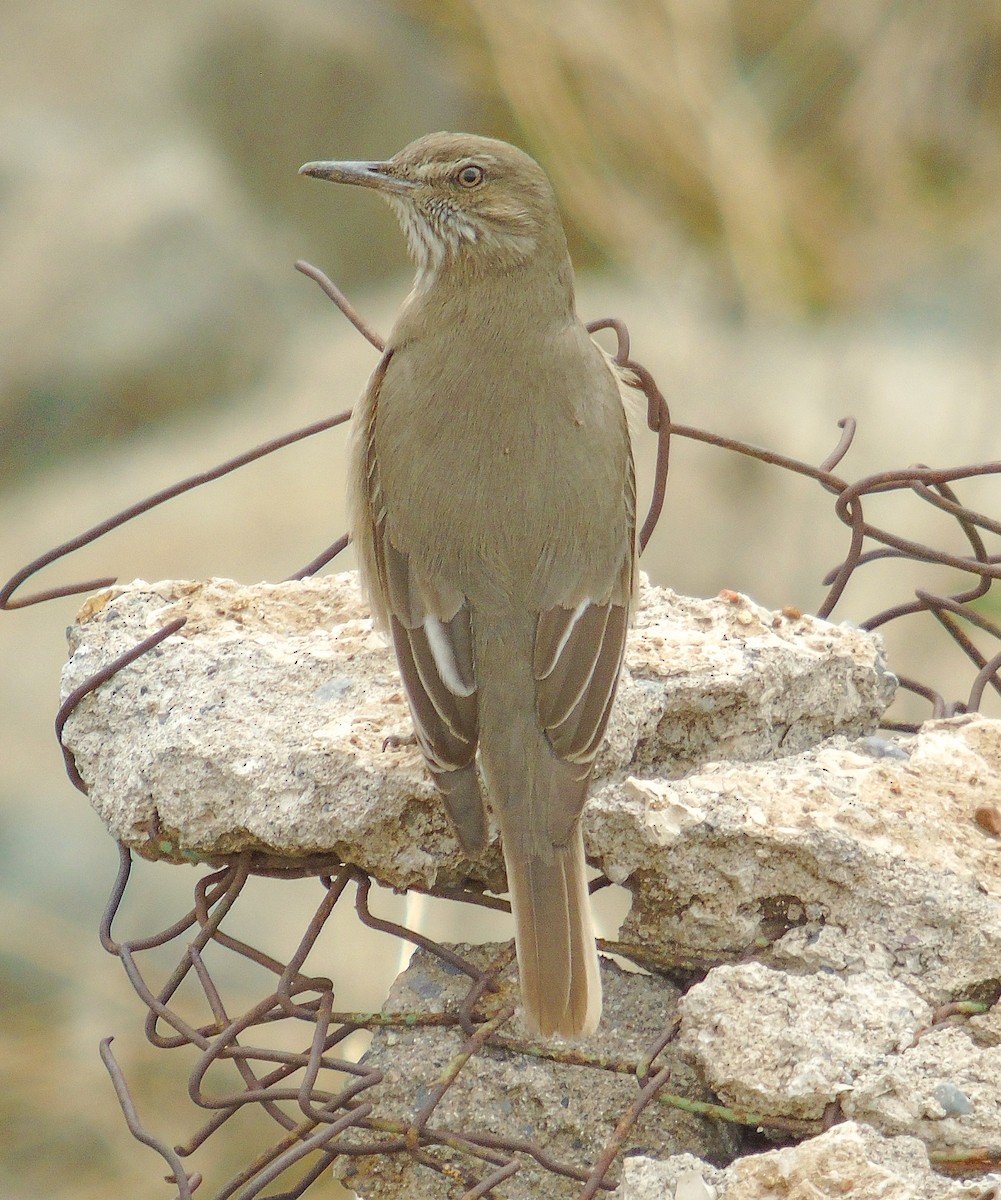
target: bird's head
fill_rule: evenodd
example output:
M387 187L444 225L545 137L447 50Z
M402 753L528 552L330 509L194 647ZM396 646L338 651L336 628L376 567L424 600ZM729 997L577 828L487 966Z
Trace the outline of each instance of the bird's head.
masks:
M432 276L445 261L464 262L482 270L498 265L508 267L550 250L565 258L566 245L553 190L544 172L530 156L505 142L473 135L441 132L423 136L383 162L311 162L300 168L300 173L323 179L374 188L391 204L398 216L419 271Z

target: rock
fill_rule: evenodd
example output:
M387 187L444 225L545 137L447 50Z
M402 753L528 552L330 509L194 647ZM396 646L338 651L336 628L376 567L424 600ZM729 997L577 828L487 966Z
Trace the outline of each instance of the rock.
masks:
M614 1200L776 1200L780 1197L792 1200L941 1200L979 1200L990 1195L983 1180L974 1184L949 1181L931 1171L926 1151L917 1139L910 1137L885 1138L865 1126L847 1122L799 1145L739 1159L725 1170L717 1170L684 1153L662 1162L640 1157L625 1160L622 1181Z
M632 894L632 908L612 949L655 973L629 973L604 961L605 1017L594 1041L529 1055L519 1047L481 1050L463 1064L428 1127L523 1138L518 1171L504 1181L505 1196L577 1196L581 1184L552 1174L523 1150L530 1142L586 1174L636 1094L636 1077L587 1062L587 1054L636 1063L678 1007L682 1035L658 1060L672 1062L671 1092L751 1110L766 1128L841 1111L855 1120L793 1148L738 1159L723 1172L677 1152L690 1149L720 1166L752 1146L736 1126L652 1102L626 1140L622 1197L879 1196L947 1200L969 1194L929 1173L924 1145L964 1154L975 1147L1001 1148L996 1082L1001 1068L1001 1032L996 1009L968 1019L963 1008L933 1011L955 1001L995 1002L1001 989L1001 854L981 812L1001 802L1001 723L976 714L927 723L914 737L881 737L875 726L894 689L876 639L857 630L765 611L733 592L700 602L647 586L583 824L589 858ZM503 867L496 845L476 864L462 858L415 747L383 745L411 728L390 648L372 628L351 574L280 584L138 582L92 596L71 629L64 695L177 615L186 626L85 696L67 722L63 736L111 833L150 858L211 861L245 848L288 861L313 855L357 865L390 887L442 888L466 879L503 891ZM365 1095L387 1121L410 1121L464 1041L456 1024L378 1029L364 1062L383 1076ZM340 1161L343 1180L364 1197L442 1195L442 1176L403 1154ZM469 981L421 953L395 985L386 1008L418 1013L454 1011ZM455 1139L425 1148L453 1176L471 1165ZM496 1003L517 1003L514 980L506 977ZM494 949L461 947L468 958L484 963ZM502 1033L519 1035L517 1016Z
M525 1030L517 1016L501 1028L500 1036L518 1039L510 1050L487 1048L467 1061L428 1122L438 1136L483 1134L521 1144L534 1143L554 1160L588 1174L639 1089L635 1075L600 1067L597 1062L633 1062L669 1023L679 994L676 988L642 974L626 972L603 959L602 974L605 997L617 1017L590 1039L552 1039L542 1053L524 1053ZM460 1026L381 1029L375 1033L362 1065L383 1072L383 1079L363 1095L377 1105L380 1119L408 1123L466 1040ZM646 1107L625 1141L626 1149L667 1157L686 1147L713 1161L730 1161L737 1148L738 1129L655 1101ZM339 1160L335 1175L367 1200L444 1196L440 1174L404 1154ZM385 1012L456 1012L472 981L427 952L419 951L389 992ZM495 1144L495 1153L515 1155L522 1166L501 1188L506 1200L576 1200L584 1183L554 1174L529 1156ZM656 1060L657 1067L672 1066L669 1091L696 1100L711 1099L702 1082L671 1045ZM438 1161L472 1173L477 1181L489 1172L484 1163L443 1143L428 1151ZM481 968L495 960L505 947L460 945L451 948ZM513 974L505 978L500 993L479 1008L498 1009L517 1000Z
M95 807L115 836L150 857L210 859L245 848L286 857L330 853L395 887L449 883L467 872L416 748L382 749L387 736L411 733L409 716L391 652L366 617L352 574L295 582L242 587L230 581L137 583L111 588L88 600L70 634L72 657L63 676L63 695L175 616L187 617L184 628L87 697L70 717L64 733ZM742 597L693 602L647 586L637 627L630 637L625 676L597 771L603 778L632 764L666 760L675 772L722 755L766 757L835 732L866 733L873 728L893 689L876 640L858 630L766 613ZM497 852L472 872L501 887Z
M930 1149L951 1150L980 1146L1001 1150L1001 1107L998 1082L1001 1077L1001 1046L980 1047L965 1025L932 1028L913 1045L864 1071L841 1103L846 1114L890 1134L905 1133L919 1137Z
M679 775L712 760L749 761L773 758L807 748L836 733L859 737L872 731L893 697L895 681L885 668L879 641L847 625L836 626L812 617L769 612L734 591L709 601L679 596L668 589L646 587L643 591L634 629L628 643L625 680L616 703L609 740L614 746L617 731L627 729L635 739L630 756L619 755L617 765L656 765L658 777Z
M710 971L704 981L691 987L681 1001L682 1027L679 1048L697 1063L703 1076L725 1104L758 1113L808 1119L820 1118L829 1104L852 1089L866 1067L881 1066L908 1045L931 1017L931 1008L909 988L879 972L840 976L827 970L799 976L753 963L719 966Z
M711 960L752 951L793 970L890 973L933 1006L971 996L993 1000L1001 973L1001 860L995 839L978 826L973 814L988 798L1001 796L1001 722L970 714L924 725L918 735L891 743L893 753L869 754L870 743L833 738L812 749L774 761L745 764L714 762L678 781L636 777L600 788L592 799L586 829L590 853L613 880L626 883L635 898L620 938L657 956L657 948L669 948L668 962L687 956Z
M845 1114L886 1134L918 1136L930 1149L951 1150L983 1146L1001 1148L1001 1109L997 1103L1001 1048L979 1046L969 1025L928 1028L932 1013L914 991L878 972L841 976L828 971L799 976L753 963L714 968L679 1001L682 1020L678 1049L689 1056L723 1103L769 1117L817 1118L836 1100Z
M688 1056L723 1103L767 1117L818 1119L835 1100L845 1114L888 1135L916 1135L930 1150L961 1151L980 1146L1001 1149L1001 1117L997 1081L1001 1074L1001 1046L982 1047L976 1040L977 1027L967 1023L929 1028L932 1010L907 986L878 971L841 975L825 970L802 976L751 963L714 968L680 1000L681 1032L677 1049Z
M125 670L81 704L67 724L65 737L90 788L90 798L113 834L149 857L208 858L249 848L291 857L324 853L365 866L385 882L402 886L456 876L459 855L447 841L445 820L415 748L381 752L386 736L409 732L409 716L392 657L363 611L353 575L339 575L320 581L243 587L226 580L200 584L138 584L105 592L88 602L72 635L74 653L63 685L68 691L109 660L178 615L188 618L184 629Z

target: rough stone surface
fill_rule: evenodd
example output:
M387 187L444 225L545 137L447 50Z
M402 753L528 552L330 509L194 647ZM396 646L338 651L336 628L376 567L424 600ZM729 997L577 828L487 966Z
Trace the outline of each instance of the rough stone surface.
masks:
M889 1135L917 1135L930 1149L949 1150L979 1146L1001 1147L1001 1047L982 1047L967 1024L929 1028L933 1013L913 990L877 971L842 976L826 970L801 976L751 963L716 967L680 1000L681 1024L680 1051L690 1057L722 1102L765 1115L817 1119L836 1100L844 1113Z
M604 959L602 973L606 1004L616 1016L593 1037L573 1040L551 1039L552 1058L491 1049L467 1061L429 1122L437 1132L483 1133L535 1143L558 1162L588 1173L638 1092L635 1075L559 1060L560 1053L632 1062L671 1020L679 992L662 980L624 971ZM409 1120L462 1046L466 1036L455 1026L377 1031L363 1064L383 1072L384 1080L364 1093L384 1119ZM666 1157L686 1148L714 1162L729 1161L737 1149L737 1127L709 1121L659 1102L647 1107L625 1141L626 1150ZM403 1155L344 1160L334 1169L341 1179L367 1200L444 1196L441 1175ZM420 950L390 991L385 1011L455 1012L470 987L469 978ZM557 1176L526 1156L519 1171L499 1191L508 1200L577 1200L583 1183ZM685 1059L669 1045L657 1064L673 1066L668 1091L698 1100L712 1097ZM494 962L504 946L452 947L478 966ZM512 971L486 1009L516 1003L516 978ZM472 1160L439 1147L434 1157L468 1169ZM527 1036L517 1014L500 1032L518 1040Z
M858 737L873 730L893 695L896 680L887 672L878 641L854 627L832 625L812 617L769 612L734 591L708 601L679 596L666 589L645 587L627 649L624 685L614 713L609 741L615 746L618 729L636 730L627 754L617 757L615 765L657 764L657 774L675 776L712 760L748 761L773 758L803 749L837 733Z
M892 741L830 739L813 749L775 761L749 764L713 763L679 781L634 778L604 786L592 800L587 828L593 857L611 877L633 891L633 906L622 932L622 940L648 947L655 962L658 948L712 959L767 946L767 960L796 970L889 973L934 1005L990 991L1001 976L1001 855L998 841L974 820L977 807L1001 798L1001 722L973 714L924 725L917 736Z
M331 854L361 865L389 884L430 883L457 874L459 855L416 748L381 750L386 736L410 733L408 710L391 654L371 626L351 574L313 581L244 587L231 582L135 584L91 597L70 633L72 656L62 683L66 692L123 651L177 616L188 618L183 630L121 672L78 706L63 735L90 790L90 799L115 836L151 857L210 857L248 848L285 855Z
M604 962L605 1014L598 1036L581 1050L636 1062L670 1018L685 982L680 1039L658 1059L674 1066L669 1091L750 1109L766 1118L812 1120L839 1110L854 1121L784 1151L740 1157L724 1171L672 1154L688 1149L722 1166L746 1147L739 1128L652 1103L628 1138L621 1196L682 1200L834 1197L951 1200L977 1194L929 1173L925 1147L962 1154L980 1145L1001 1161L1001 1018L996 1007L973 1017L937 1007L968 999L994 1005L1001 990L1001 840L982 814L1001 805L1001 723L975 714L927 723L914 737L881 738L873 729L894 688L876 641L860 631L763 611L736 593L697 602L645 587L641 614L630 638L623 683L583 824L589 858L633 895L616 949L656 973L640 976ZM66 725L65 740L110 831L151 858L209 859L247 847L278 856L333 855L393 886L442 886L470 876L497 890L505 885L497 846L475 865L463 860L414 747L382 749L386 737L410 733L409 715L388 646L371 628L351 574L287 584L141 583L109 589L88 601L70 633L72 657L64 676L65 694L175 616L187 616L186 627L86 696ZM490 1049L468 1060L435 1115L435 1124L520 1136L588 1170L636 1093L635 1077L590 1066ZM366 1061L385 1073L374 1099L381 1117L409 1118L462 1043L455 1027L377 1031ZM345 1181L365 1197L444 1196L444 1177L401 1156L341 1163ZM394 987L387 1008L434 1012L459 1003L469 982L421 954ZM580 1189L524 1156L503 1195L575 1197ZM497 1002L517 997L510 972ZM466 950L483 962L493 949Z
M415 747L382 750L386 736L410 734L409 716L390 650L372 629L351 574L298 582L241 586L231 582L135 584L108 589L87 601L70 633L72 655L63 678L64 695L175 616L188 617L184 628L87 697L69 719L64 734L95 806L115 836L152 857L211 857L248 847L286 856L331 852L395 886L433 886L461 873L458 851ZM884 669L878 642L857 630L768 613L738 595L698 602L646 587L639 621L630 638L625 676L597 773L605 777L634 763L669 762L675 772L716 757L763 758L840 731L858 735L872 729L892 693L893 681ZM480 866L480 874L497 882L497 854Z
M858 1121L864 1121L889 1134L905 1133L917 1136L929 1147L945 1150L976 1146L1001 1147L1001 1046L985 1047L978 1045L967 1026L961 1025L933 1028L898 1056L868 1066L842 1101L844 1111Z
M827 1105L854 1087L860 1072L875 1065L880 1066L914 1040L916 1033L931 1019L931 1008L906 986L880 973L840 976L827 971L798 976L755 963L717 966L702 982L691 987L681 1001L682 1025L680 1048L694 1058L709 1084L725 1103L748 1110L808 1119L821 1118ZM754 1032L749 1037L748 1018L753 1012Z
M723 1171L714 1168L685 1153L663 1161L640 1157L625 1160L622 1181L614 1200L979 1200L990 1196L989 1181L965 1182L947 1180L931 1171L925 1148L913 1137L884 1138L866 1126L848 1122L800 1145L742 1158Z

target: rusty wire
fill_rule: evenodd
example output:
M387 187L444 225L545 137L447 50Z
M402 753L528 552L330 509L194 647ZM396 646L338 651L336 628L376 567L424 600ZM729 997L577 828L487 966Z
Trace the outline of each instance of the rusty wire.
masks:
M145 1037L157 1049L196 1051L186 1091L202 1123L173 1147L146 1128L107 1037L100 1049L131 1133L165 1161L177 1200L193 1200L202 1174L185 1170L184 1160L196 1154L216 1133L252 1108L267 1115L278 1130L271 1145L257 1146L245 1165L213 1193L214 1200L253 1200L279 1178L284 1189L270 1200L295 1200L340 1159L403 1157L450 1180L462 1179L462 1200L484 1197L531 1161L556 1178L581 1187L578 1200L591 1200L618 1187L618 1163L642 1114L655 1102L708 1118L797 1138L819 1134L830 1120L800 1120L729 1108L667 1091L673 1067L657 1060L678 1034L679 1017L672 1012L661 1031L630 1058L614 1057L569 1046L548 1048L505 1032L515 1009L495 996L498 982L514 960L511 945L484 968L414 929L376 916L369 906L370 876L337 860L277 863L248 850L196 881L193 908L164 929L132 940L117 941L113 931L126 895L133 864L131 850L120 844L120 868L100 926L101 945L119 960L146 1010ZM458 1127L443 1115L441 1104L469 1061L485 1049L634 1078L637 1090L594 1161L567 1161L532 1139L484 1128L470 1112ZM337 1011L331 979L303 974L302 967L337 905L345 901L352 886L356 913L364 925L419 947L470 981L463 1001L440 1011ZM400 1037L423 1027L452 1031L455 1039L450 1059L408 1118L379 1109L384 1072L359 1058L334 1053L354 1033L396 1029ZM317 879L324 892L294 951L283 962L223 930L223 923L253 876ZM268 993L238 1014L231 1011L202 954L212 943L273 977ZM297 1049L276 1049L266 1035L279 1023L303 1028ZM955 1160L967 1173L996 1168L997 1160L976 1149ZM191 991L179 1002L183 986L195 983L205 1019L191 1018ZM172 949L177 964L166 972L156 952ZM603 950L629 953L627 946L598 943Z
M838 444L819 466L733 438L671 421L666 402L649 371L630 357L629 333L621 319L608 318L588 323L589 332L612 329L618 342L614 358L625 382L643 393L647 402L647 425L659 438L650 505L637 539L644 550L658 522L664 500L671 438L680 437L707 444L813 480L835 497L834 514L851 532L845 559L823 580L829 590L817 610L818 617L830 618L851 580L862 566L892 558L948 567L970 577L971 586L950 594L918 587L912 597L884 608L859 624L869 631L916 613L929 613L977 670L966 698L948 699L930 683L899 675L900 686L929 702L932 718L977 710L987 689L1001 696L1001 624L977 606L1001 573L1001 552L988 553L984 536L1001 537L1001 521L962 504L952 485L959 481L1001 474L1001 461L989 461L949 468L932 468L920 464L883 471L849 482L833 472L852 446L856 430L855 418L843 417ZM61 585L16 598L15 593L39 571L167 501L294 443L347 422L351 410L345 411L274 439L152 494L43 554L16 572L0 589L0 610L12 610L109 586L115 582L113 575ZM969 549L969 554L907 539L864 519L863 499L905 491L953 519ZM367 324L333 282L315 266L299 260L295 268L315 281L375 350L384 350L384 339ZM299 580L327 566L348 543L344 534L288 578ZM979 649L961 622L976 628L990 640L991 654ZM155 634L129 655L129 662L158 643ZM887 728L914 732L918 723L884 723Z
M201 1178L184 1170L183 1161L250 1104L259 1107L280 1128L280 1136L215 1193L216 1200L250 1200L278 1177L298 1168L298 1177L280 1196L297 1198L340 1156L406 1155L432 1170L456 1169L457 1151L468 1198L488 1195L493 1186L515 1174L528 1157L554 1175L583 1184L582 1198L616 1187L611 1168L637 1118L669 1081L670 1069L655 1062L676 1032L676 1017L635 1062L587 1058L571 1051L562 1060L637 1076L637 1098L619 1122L602 1155L591 1166L561 1160L528 1139L500 1135L474 1126L453 1130L436 1121L441 1102L470 1058L488 1044L515 1054L525 1052L525 1043L497 1036L513 1015L513 1006L490 1004L497 977L512 961L509 952L485 970L418 932L374 916L367 904L371 879L356 867L339 865L332 875L296 864L283 868L262 865L248 852L198 881L192 910L162 931L131 941L116 941L112 931L126 892L132 867L131 851L121 845L119 872L101 924L101 945L120 960L133 987L147 1009L146 1038L159 1049L194 1048L200 1054L189 1076L188 1093L195 1106L211 1115L182 1144L172 1147L143 1127L127 1084L106 1039L100 1049L132 1134L163 1157L180 1200L190 1200ZM458 1010L441 1013L359 1013L335 1011L332 981L303 975L299 970L349 883L355 886L355 908L363 924L415 944L470 978L469 990ZM381 1071L331 1052L352 1033L380 1028L412 1029L423 1024L454 1028L459 1042L450 1063L408 1121L379 1116L373 1097L384 1078ZM318 875L325 893L287 965L222 932L221 925L253 874L287 878ZM211 941L274 975L274 989L240 1016L230 1013L201 955ZM305 1024L302 1049L289 1051L247 1044L254 1034L284 1020ZM178 964L158 986L150 981L141 960L145 954L173 943L181 949ZM174 1003L183 983L195 980L210 1018L195 1025ZM224 1061L235 1065L242 1087L209 1092L206 1081ZM320 1069L343 1076L348 1081L336 1092L318 1086Z
M101 945L118 959L147 1011L145 1037L155 1047L198 1051L187 1089L195 1109L210 1115L183 1144L172 1147L145 1128L107 1037L100 1049L131 1133L163 1158L178 1200L189 1200L203 1183L199 1172L186 1172L183 1161L251 1106L278 1126L278 1137L215 1193L215 1200L251 1200L279 1179L285 1189L271 1197L299 1198L339 1158L403 1155L451 1180L461 1177L465 1200L490 1195L530 1160L555 1176L580 1183L583 1200L616 1187L616 1167L637 1119L657 1099L709 1116L756 1126L765 1122L796 1137L821 1130L819 1123L770 1120L667 1094L670 1070L656 1061L676 1032L674 1020L632 1061L590 1058L566 1051L560 1060L635 1076L637 1093L593 1163L562 1162L535 1142L471 1127L449 1128L439 1120L442 1101L470 1058L487 1046L513 1054L539 1051L503 1033L513 1010L495 1003L498 980L513 958L510 951L486 970L418 932L374 916L368 905L370 880L362 871L323 855L291 862L245 853L197 881L192 911L156 934L119 943L111 933L129 882L132 854L122 845L120 870L101 926ZM641 549L649 542L663 505L671 436L695 440L813 480L834 497L834 513L850 532L848 551L824 581L828 591L817 614L830 617L856 572L875 561L893 559L949 567L967 582L948 594L921 587L861 622L869 630L921 613L930 614L976 670L966 699L948 701L933 684L902 676L900 685L927 700L935 718L978 708L988 687L1001 695L1001 626L980 605L1001 573L1001 554L989 548L985 539L1001 535L1001 522L963 504L953 486L964 480L1001 474L1001 461L938 470L922 465L876 473L850 483L835 473L855 439L855 419L843 418L838 444L819 466L694 427L672 424L666 403L650 373L631 357L628 332L620 320L591 322L589 331L611 330L617 339L615 358L625 382L646 396L648 427L658 435L657 463L649 508L639 535ZM350 884L354 889L356 914L363 924L420 947L471 980L465 999L453 1013L356 1013L335 1011L332 981L302 974L303 963ZM388 1119L377 1110L381 1071L334 1052L351 1034L395 1026L436 1025L454 1029L458 1043L449 1067L408 1121ZM61 585L16 598L17 589L42 569L164 502L295 442L346 422L347 411L270 441L155 493L31 561L0 588L0 608L10 610L111 585L112 577ZM223 930L222 923L251 877L319 878L324 894L295 951L284 964ZM905 491L953 520L966 546L965 552L911 541L866 519L865 508L872 497ZM210 943L273 975L274 989L238 1016L231 1013L203 955ZM183 626L182 617L161 628L93 676L66 698L56 717L57 737L80 700ZM322 271L300 261L295 267L317 283L363 336L381 353L385 344ZM283 1021L304 1025L301 1048L293 1052L252 1044L254 1034ZM201 1024L192 1024L174 1000L180 988L194 984L208 1013ZM158 983L151 983L146 954L181 947L174 969ZM300 578L322 569L347 543L343 536L289 578ZM439 893L449 899L504 908L503 900L455 888ZM236 1070L241 1086L222 1091L208 1090L224 1062ZM63 748L68 774L79 791L87 790L69 751ZM320 1073L338 1078L338 1089L320 1085ZM986 653L974 642L973 631L991 642ZM886 722L887 728L917 728Z

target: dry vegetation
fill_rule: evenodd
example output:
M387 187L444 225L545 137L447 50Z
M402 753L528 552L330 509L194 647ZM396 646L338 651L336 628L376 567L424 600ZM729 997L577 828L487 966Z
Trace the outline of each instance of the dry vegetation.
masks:
M523 0L396 0L399 6L437 24L466 47L469 77L504 99L529 144L548 165L572 219L613 261L657 269L679 251L672 229L720 259L734 302L752 311L814 311L890 300L912 270L947 255L974 254L1001 216L1001 9L989 0L944 5L936 0L873 0L863 5L827 0Z

